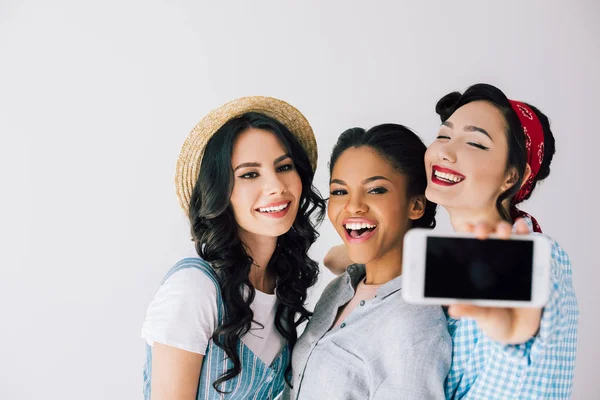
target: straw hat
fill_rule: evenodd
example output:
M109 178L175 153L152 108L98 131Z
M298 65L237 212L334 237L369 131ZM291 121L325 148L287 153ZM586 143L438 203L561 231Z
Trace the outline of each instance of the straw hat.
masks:
M187 216L193 189L197 180L204 150L209 140L218 129L231 119L242 115L248 112L258 112L278 121L288 128L307 153L313 172L316 170L317 160L317 146L313 131L307 120L296 108L281 100L271 97L253 96L240 98L227 103L219 108L208 113L193 129L188 136L181 149L176 168L175 182L177 195L180 205Z

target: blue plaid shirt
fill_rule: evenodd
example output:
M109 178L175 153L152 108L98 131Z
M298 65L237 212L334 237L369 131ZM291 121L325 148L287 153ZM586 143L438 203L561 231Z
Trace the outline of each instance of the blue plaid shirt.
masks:
M570 397L576 356L577 330L579 311L572 283L571 263L567 254L557 242L551 239L552 244L551 291L549 301L543 310L540 328L538 334L525 343L517 345L503 345L486 337L478 327L474 320L469 319L457 320L448 318L450 332L453 342L453 355L451 369L446 381L446 398L451 399L566 399Z

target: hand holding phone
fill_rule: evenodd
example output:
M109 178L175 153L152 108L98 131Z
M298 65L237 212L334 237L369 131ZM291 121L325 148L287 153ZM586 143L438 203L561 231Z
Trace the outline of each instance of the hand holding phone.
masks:
M432 304L450 305L448 312L455 318L474 318L487 336L504 343L522 343L535 334L539 328L541 317L541 307L546 303L549 294L550 282L551 247L549 241L541 235L530 235L527 225L521 221L517 222L517 235L511 234L511 225L503 222L494 227L484 224L468 227L469 234L436 234L432 231L412 230L405 236L403 271L403 297L409 302ZM469 264L454 275L447 273L437 279L434 266L427 271L427 244L425 240L429 237L437 237L449 244L453 240L463 239L469 241L470 245L482 250L476 257L467 257L463 254L457 256L459 260L476 259L477 262ZM505 263L512 258L521 268L508 268L492 261L501 258ZM453 254L441 265L447 265L459 251L460 242L454 242L455 248L444 247ZM430 272L429 287L426 293L426 275ZM431 252L437 252L435 240L432 240ZM507 253L498 256L500 249ZM430 260L439 259L439 253ZM478 270L477 266L482 266L484 271ZM515 280L519 282L515 285L510 285Z

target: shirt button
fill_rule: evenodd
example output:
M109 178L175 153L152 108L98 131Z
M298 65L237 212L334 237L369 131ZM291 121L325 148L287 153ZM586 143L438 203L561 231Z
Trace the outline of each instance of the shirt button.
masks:
M344 328L346 325L346 323L342 323L340 326L340 328Z
M361 300L360 305L363 306L365 305L365 301L363 300Z

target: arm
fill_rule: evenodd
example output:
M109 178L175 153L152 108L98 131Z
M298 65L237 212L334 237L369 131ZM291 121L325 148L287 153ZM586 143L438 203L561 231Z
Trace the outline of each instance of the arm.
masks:
M542 309L536 308L520 308L516 309L504 308L494 308L465 305L454 305L449 308L449 314L454 318L472 318L476 320L479 328L491 339L505 345L512 344L521 344L526 342L532 338L539 331L542 313Z
M449 306L448 312L452 318L472 318L476 320L478 326L489 338L502 344L521 344L526 342L534 336L540 327L542 308L498 308L482 307L465 304L458 304ZM486 224L472 225L468 227L467 231L474 232L479 239L486 239L490 234L495 233L501 238L509 238L512 233L512 226L505 222L501 222L495 228ZM519 220L516 225L516 234L530 234L530 229L523 220Z
M190 352L166 345L155 343L153 347L152 372L151 394L153 400L195 400L197 395L198 385L203 359L203 355Z
M217 290L215 284L201 270L194 268L186 268L172 274L160 287L148 308L141 335L152 348L152 359L149 388L152 400L161 399L188 399L190 393L196 394L198 386L203 357L212 334L216 328L218 321Z
M331 248L325 256L323 262L324 265L336 276L341 274L345 272L347 266L353 263L348 256L346 249L344 245L339 245Z
M543 309L539 329L535 337L535 341L534 346L563 346L570 341L576 341L578 317L579 313L577 300L572 283L571 272L571 263L569 257L558 243L552 240L552 283L549 301Z
M549 345L561 339L556 337L558 333L563 332L567 335L574 335L573 330L576 330L578 314L577 301L572 286L571 277L571 266L568 256L558 244L553 241L552 252L552 282L550 298L548 303L543 309L535 308L520 308L516 309L479 307L468 305L454 305L449 308L449 314L455 318L469 317L475 319L478 325L489 338L505 345L515 345L522 344L532 339L541 339L544 345ZM510 226L500 226L496 229L498 234L507 238L510 234ZM525 234L530 232L525 223L517 224L517 233ZM482 228L478 233L488 229Z

